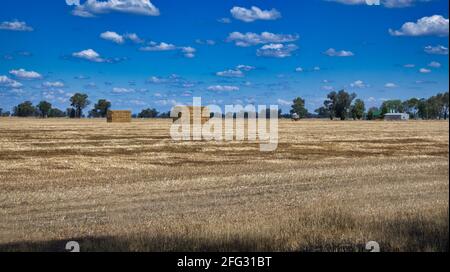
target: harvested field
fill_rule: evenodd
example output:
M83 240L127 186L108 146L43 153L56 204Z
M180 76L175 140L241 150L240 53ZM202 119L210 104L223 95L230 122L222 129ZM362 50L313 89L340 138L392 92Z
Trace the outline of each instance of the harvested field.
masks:
M382 251L448 251L449 223L449 125L447 121L378 122L310 120L295 122L280 120L279 145L275 152L260 152L258 143L226 142L173 142L169 135L170 120L140 120L122 124L107 123L103 120L48 120L0 118L0 251L63 251L66 241L78 240L83 251L362 251L366 242L373 240L379 243Z

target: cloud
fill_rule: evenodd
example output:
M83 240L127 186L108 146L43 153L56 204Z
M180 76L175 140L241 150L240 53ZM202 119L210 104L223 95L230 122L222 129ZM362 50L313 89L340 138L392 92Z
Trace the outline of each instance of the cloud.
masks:
M333 48L329 48L328 50L323 53L326 55L332 57L349 57L354 56L354 53L350 51L340 50L342 51L337 51Z
M426 74L427 73L431 73L431 70L426 68L422 68L418 70L420 71L418 72Z
M408 68L415 68L416 65L414 64L406 64L404 65L403 66L403 67Z
M449 51L447 47L441 45L433 46L429 46L431 45L424 47L424 51L429 54L444 55L448 55Z
M70 6L72 5L77 6L81 5L80 4L80 0L66 0L66 4Z
M11 79L8 77L4 75L0 75L0 88L3 87L14 89L17 89L22 87L23 85L19 82L15 80Z
M198 44L205 45L211 45L211 46L216 44L217 43L213 40L208 39L206 40L196 39L196 41L194 41Z
M160 14L159 9L152 4L149 0L110 0L106 1L88 0L82 4L77 0L66 0L66 4L71 6L75 6L72 12L73 15L83 17L93 17L97 14L104 14L113 12L117 12L140 15L149 16L159 16Z
M73 53L72 55L73 57L82 59L87 60L93 62L97 62L102 63L100 62L104 62L108 61L104 59L100 57L100 56L97 52L92 49L87 49L82 51Z
M236 86L222 85L213 85L215 86L210 86L209 85L208 90L213 91L238 91L239 89L240 88Z
M433 61L429 63L428 66L434 68L439 68L441 67L441 63L434 61Z
M195 56L196 49L192 47L188 46L189 47L182 47L181 50L183 54L186 58L194 58Z
M449 19L445 19L442 15L434 15L430 17L424 17L416 21L416 23L412 22L408 22L403 25L400 30L395 30L389 29L389 33L393 36L439 36L441 37L448 36L449 30Z
M125 41L123 36L118 34L118 33L111 31L108 31L101 33L100 36L102 39L108 40L114 42L118 44L123 44L124 42Z
M292 101L285 100L281 99L277 99L277 104L284 106L288 106L292 105Z
M279 18L281 18L281 14L276 9L266 10L262 10L259 8L255 6L253 6L249 9L235 6L230 11L232 15L235 19L240 20L246 22L252 22L258 20L275 20Z
M255 67L247 65L239 65L234 68L235 69L230 69L216 73L217 76L226 77L244 77L245 75L244 71L245 72L247 72L255 69Z
M33 28L29 26L24 22L22 21L15 20L13 21L5 21L0 24L0 30L19 31L33 31Z
M386 88L397 88L398 86L394 83L387 83L383 86Z
M380 4L387 8L402 8L414 6L415 2L427 2L431 0L380 0ZM325 1L335 2L348 5L368 5L366 0L327 0Z
M260 44L275 43L284 43L291 42L295 41L299 39L299 35L281 34L276 34L268 32L263 32L260 34L250 32L244 33L237 32L233 32L228 35L227 42L234 42L236 46L245 47L252 46Z
M153 42L149 43L151 44L150 46L142 47L139 49L142 51L168 51L177 49L178 48L174 45L169 43L162 42L158 44Z
M118 94L131 93L135 91L134 89L124 88L114 87L112 90L112 92Z
M217 20L219 22L225 24L230 24L231 23L231 19L229 18L221 18Z
M49 81L42 83L43 88L44 87L51 88L63 88L65 86L63 82L58 81L52 82L47 82Z
M294 51L295 51L299 48L294 44L286 44L288 45L277 43L279 44L275 44L271 43L272 44L265 45L261 47L261 48L257 50L257 56L281 58L290 57Z
M168 85L172 87L181 88L190 88L194 87L197 83L197 82L190 81L181 77L181 76L175 74L171 74L170 76L165 77L151 76L151 77L147 79L147 83L154 84L164 84Z
M125 38L135 43L142 43L145 41L139 37L136 33L128 33L124 35L124 39Z
M18 78L30 80L43 78L42 77L42 75L34 71L27 71L24 69L20 69L16 70L12 70L8 72Z
M294 70L297 72L302 72L305 70L301 67L298 67Z
M160 42L159 44L155 42L149 42L150 46L141 47L140 50L143 51L169 51L180 50L184 57L189 58L194 58L195 56L196 49L190 46L178 47L173 44L168 43L164 42Z
M216 74L217 76L224 77L244 77L244 73L242 71L233 69L229 69L229 70L218 72Z
M349 85L353 88L365 88L369 86L364 82L362 80L358 80L354 82Z

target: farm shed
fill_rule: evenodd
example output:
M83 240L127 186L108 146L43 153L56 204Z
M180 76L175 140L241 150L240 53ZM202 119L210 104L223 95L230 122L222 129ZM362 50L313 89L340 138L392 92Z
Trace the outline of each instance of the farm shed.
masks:
M201 119L201 124L203 124L209 121L210 117L210 112L208 108L209 107L202 107L186 106L185 109L186 107L189 111L189 119L191 124L195 123L194 122L194 112L197 111L197 113L201 116L200 121ZM183 111L181 107L176 107L175 111L177 111L179 112L178 117L173 118L174 123L178 119L182 118L182 113Z
M409 114L405 113L388 113L384 115L384 120L390 121L401 120L409 120Z
M107 122L112 123L126 123L131 122L131 111L123 110L111 110L107 112Z

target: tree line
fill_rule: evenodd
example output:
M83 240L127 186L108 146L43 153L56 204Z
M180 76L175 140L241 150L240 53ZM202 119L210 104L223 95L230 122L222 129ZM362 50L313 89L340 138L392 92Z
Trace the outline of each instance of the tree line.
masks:
M22 117L60 118L62 117L75 118L81 118L85 117L92 118L105 118L111 107L111 102L105 99L99 99L94 105L92 109L84 115L84 109L91 104L87 94L79 93L75 93L70 99L71 106L64 111L54 107L50 102L42 101L35 105L30 101L24 101L13 108L12 113L8 111L3 112L3 111L0 107L0 116L7 117L9 116ZM133 118L147 118L166 117L170 117L170 113L159 113L155 108L143 109L139 114L133 114Z
M354 93L349 93L344 90L334 91L329 93L324 101L322 106L315 110L315 114L309 114L305 106L305 100L300 97L294 98L290 114L296 114L301 118L315 117L345 120L350 119L359 120L364 119L369 120L382 119L386 113L392 112L409 114L411 119L447 119L449 115L449 92L441 93L428 98L413 98L405 100L385 100L380 107L371 107L366 111L365 102L360 99L356 99L357 95Z
M349 93L344 90L336 92L334 91L329 93L324 101L322 106L315 110L315 113L309 113L305 106L305 99L298 97L294 99L291 107L290 114L282 114L281 109L278 113L278 116L284 118L290 118L293 113L297 114L299 118L324 118L345 120L350 119L359 120L364 119L369 120L382 119L386 113L392 112L405 113L409 114L412 119L447 119L449 115L449 93L447 92L438 94L428 98L413 98L405 100L385 100L380 107L371 107L367 111L363 100L357 98L356 93ZM87 117L91 118L106 117L108 111L111 107L111 102L105 99L99 99L86 116L83 112L86 107L91 104L87 94L77 93L70 98L71 107L63 111L57 108L54 108L52 104L46 101L41 101L35 106L29 101L25 101L14 107L12 113L8 111L3 111L0 107L0 116L55 118L61 117L78 118ZM154 108L142 109L139 114L133 114L132 118L170 118L170 112L165 112L161 113Z

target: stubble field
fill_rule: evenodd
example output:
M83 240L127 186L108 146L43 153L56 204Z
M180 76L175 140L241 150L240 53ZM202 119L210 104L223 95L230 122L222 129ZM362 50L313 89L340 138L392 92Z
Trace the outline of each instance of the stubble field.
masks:
M273 152L260 152L258 142L174 142L169 135L170 120L135 120L129 124L109 124L102 120L48 120L0 118L0 251L63 251L67 240L78 240L83 251L362 251L366 242L373 240L379 243L382 251L448 251L449 243L449 129L447 121L380 122L307 120L298 122L280 120L278 149Z

